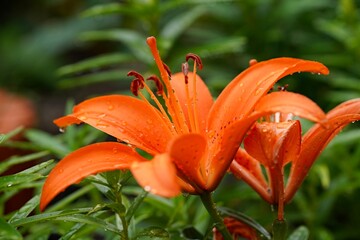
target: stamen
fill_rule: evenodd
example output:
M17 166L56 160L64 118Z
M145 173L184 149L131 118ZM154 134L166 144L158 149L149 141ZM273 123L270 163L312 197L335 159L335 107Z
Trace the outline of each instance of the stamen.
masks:
M161 78L164 84L167 91L168 96L164 97L165 103L172 118L175 126L178 132L188 132L189 130L183 113L177 97L174 93L170 81L169 76L169 72L162 61L156 45L156 41L155 37L150 37L146 39L149 46L158 68L160 72ZM162 95L165 96L165 94Z
M192 113L193 119L189 120L192 121L194 126L194 130L197 131L199 130L198 116L197 101L196 79L197 73L197 68L198 66L199 70L202 70L203 66L201 59L198 55L191 53L190 53L186 55L186 61L190 60L188 59L193 59L194 63L193 72L193 92L192 105L191 103L193 110L192 108Z
M186 61L187 63L189 59L193 59L193 60L196 64L200 71L201 69L202 71L203 65L201 59L199 56L193 53L188 53L186 56Z
M173 125L166 112L163 107L145 81L142 75L135 71L131 71L126 75L130 76L134 76L135 78L131 83L130 88L131 92L136 96L139 96L142 100L153 108L153 107L147 99L139 90L145 88L146 90L149 94L151 98L155 103L160 111L163 118L172 133L174 133ZM151 80L155 81L156 84L158 89L158 93L162 93L162 84L161 84L159 79L155 76L151 76L146 80Z
M186 62L182 64L182 71L184 75L185 84L186 100L186 104L188 115L189 122L191 130L192 131L196 130L195 129L193 112L190 110L192 110L191 107L192 102L190 96L188 82L188 74L189 66L187 62Z
M186 62L182 64L182 71L184 75L185 79L185 84L188 84L188 72L189 66L187 62Z
M154 82L156 85L157 90L157 94L158 96L162 96L164 91L163 90L163 86L160 80L157 76L153 75L149 77L145 80L150 80L154 81Z
M131 71L129 71L127 75L128 76L133 76L137 79L138 79L142 82L144 82L144 77L139 73L133 70Z
M139 79L134 79L131 83L130 87L130 91L134 94L132 95L138 96L139 90L141 87L141 85Z
M172 74L170 69L164 62L162 63L166 71L167 72L169 77L171 77Z

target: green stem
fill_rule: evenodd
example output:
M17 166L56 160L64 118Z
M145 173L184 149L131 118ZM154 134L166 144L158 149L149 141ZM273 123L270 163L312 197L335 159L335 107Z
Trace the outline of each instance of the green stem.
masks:
M223 218L222 218L217 210L212 198L212 196L210 192L206 192L202 194L201 193L200 197L203 204L210 215L215 224L216 228L220 231L224 239L225 240L232 240L232 237L224 223Z
M287 223L285 219L283 220L281 220L275 219L272 226L273 234L273 240L284 240L286 239L287 227Z
M122 198L120 190L115 193L116 197L116 204L119 206L115 208L118 215L121 221L123 228L122 234L120 235L120 239L123 240L127 240L129 239L128 232L128 224L125 213L126 211L124 206L122 202Z

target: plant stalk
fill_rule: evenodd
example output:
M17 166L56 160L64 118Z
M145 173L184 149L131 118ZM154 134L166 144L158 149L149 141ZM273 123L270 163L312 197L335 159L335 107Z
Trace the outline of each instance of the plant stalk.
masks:
M287 223L285 219L281 220L275 219L272 226L273 234L273 240L284 240L286 239L287 227Z
M210 192L206 192L202 194L201 193L200 197L203 204L210 215L216 227L220 232L225 240L232 240L232 237L224 223L223 219L216 208L215 204L213 201L212 196Z

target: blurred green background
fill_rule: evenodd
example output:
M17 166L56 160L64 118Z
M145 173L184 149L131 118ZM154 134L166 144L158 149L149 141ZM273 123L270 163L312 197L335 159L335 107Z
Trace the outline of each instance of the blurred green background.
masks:
M203 59L204 69L199 73L207 83L215 97L229 81L248 66L249 60L254 58L260 61L275 57L286 56L320 61L330 69L330 76L321 76L309 74L295 74L284 79L279 84L289 84L288 90L305 94L316 102L326 111L346 100L360 97L360 2L356 0L216 0L168 0L101 1L91 0L50 0L26 1L3 1L0 13L0 87L30 98L35 104L38 116L37 128L53 133L58 131L51 121L64 113L66 102L70 99L78 102L90 96L113 92L128 93L130 81L125 74L130 70L136 70L145 74L157 73L145 41L146 37L153 35L157 37L161 55L173 72L180 71L186 53L191 52L198 54ZM355 239L360 236L360 231L355 225L359 222L360 206L360 137L359 124L355 123L345 129L322 154L296 198L286 209L286 215L293 228L303 224L309 227L312 239ZM223 184L216 198L225 205L247 213L261 223L270 223L273 218L269 207L248 187L230 176Z

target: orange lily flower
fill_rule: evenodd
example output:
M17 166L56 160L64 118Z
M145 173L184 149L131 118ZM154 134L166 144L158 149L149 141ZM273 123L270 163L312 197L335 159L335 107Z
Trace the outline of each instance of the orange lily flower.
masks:
M231 235L232 235L233 239L242 239L255 240L259 239L259 238L255 229L244 223L234 218L230 217L225 217L224 219L224 223ZM213 239L214 240L222 240L224 239L220 232L215 228L214 227L213 234L214 232Z
M339 105L325 115L316 104L305 98L290 92L274 92L263 97L255 108L255 112L266 105L270 98L276 98L293 95L299 98L298 103L303 105L311 115L305 115L300 112L294 112L292 113L285 108L279 108L277 113L271 117L273 121L268 118L267 121L259 122L255 123L251 130L244 140L244 148L239 149L230 168L234 175L240 178L250 185L262 198L271 204L278 206L278 219L283 220L284 204L288 203L293 197L308 173L316 158L337 133L348 124L354 121L360 120L360 99L351 100ZM310 119L317 122L304 136L301 136L301 123L297 120L291 120L293 114ZM284 177L284 168L287 163L291 163L290 173L286 185ZM261 169L261 165L266 169L267 179L264 175Z
M40 205L41 210L60 192L70 185L79 181L89 175L105 171L120 169L130 169L137 182L146 190L161 196L170 197L178 195L181 191L196 194L213 191L226 173L247 130L259 117L267 113L282 102L275 102L262 110L254 113L254 108L259 99L269 91L276 81L287 75L301 71L328 74L328 70L322 63L291 58L278 58L254 64L236 77L224 90L215 102L202 79L196 74L197 68L202 68L201 59L193 54L188 54L181 73L171 74L169 69L161 60L154 37L149 37L147 41L160 72L161 80L155 76L148 77L156 83L158 96L155 95L139 73L132 71L128 75L135 77L131 85L131 91L140 98L118 95L102 96L87 100L74 107L73 113L55 120L55 124L62 128L71 124L84 122L120 140L120 142L97 143L82 148L70 154L60 161L49 175L43 187ZM139 148L153 156L151 160L145 159L134 150ZM190 58L194 60L193 72L189 72L189 67L187 63ZM150 96L150 100L146 99L140 89L145 89ZM158 97L163 99L165 107L158 101ZM296 103L288 103L293 105L297 109Z

